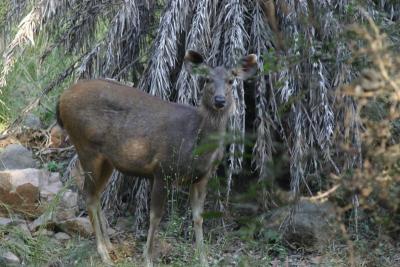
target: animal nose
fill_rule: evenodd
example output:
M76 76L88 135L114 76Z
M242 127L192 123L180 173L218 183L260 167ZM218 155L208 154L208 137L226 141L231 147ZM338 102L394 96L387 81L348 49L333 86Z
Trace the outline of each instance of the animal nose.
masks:
M214 97L215 106L218 108L221 108L225 106L226 101L224 96L218 95Z

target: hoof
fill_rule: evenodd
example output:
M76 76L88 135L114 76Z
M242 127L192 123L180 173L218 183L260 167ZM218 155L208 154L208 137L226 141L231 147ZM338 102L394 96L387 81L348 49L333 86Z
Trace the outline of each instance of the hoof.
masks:
M102 262L108 266L114 266L114 264L110 257L108 255L106 256L101 256L102 260Z
M114 246L110 243L112 242L107 242L106 245L106 247L109 252L114 251Z
M113 266L114 264L109 254L109 252L106 246L98 246L98 248L97 249L103 262L104 263L109 266Z
M153 266L153 261L149 259L145 259L145 266L148 267L153 267L154 265Z
M200 259L200 265L203 267L207 267L209 266L207 258L205 256L201 256Z

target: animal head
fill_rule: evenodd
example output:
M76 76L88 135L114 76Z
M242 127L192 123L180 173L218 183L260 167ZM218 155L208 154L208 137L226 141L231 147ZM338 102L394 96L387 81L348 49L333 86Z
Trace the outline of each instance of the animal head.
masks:
M234 79L238 78L243 80L247 79L255 74L257 69L257 56L253 54L248 55L242 58L240 65L230 69L220 66L214 68L206 64L202 55L189 49L186 53L184 60L186 67L190 73L199 75L205 79L205 85L203 89L202 104L215 111L221 111L230 109L233 104L232 90L232 86L234 82Z

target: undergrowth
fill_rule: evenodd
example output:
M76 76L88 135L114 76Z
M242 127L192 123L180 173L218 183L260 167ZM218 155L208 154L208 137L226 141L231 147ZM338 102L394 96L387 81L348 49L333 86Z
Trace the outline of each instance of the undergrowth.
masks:
M37 98L45 87L49 85L51 81L55 80L57 76L73 62L73 57L65 54L63 50L58 48L53 49L50 53L44 60L36 55L43 55L48 45L47 36L39 35L35 42L35 46L26 47L25 51L19 55L14 66L7 79L7 85L1 89L0 100L0 132L4 130L8 125L20 115L21 110L27 106L32 101ZM33 113L40 118L43 123L47 125L54 120L54 108L61 91L65 89L72 82L72 78L68 78L48 94L41 99L39 107L34 109Z

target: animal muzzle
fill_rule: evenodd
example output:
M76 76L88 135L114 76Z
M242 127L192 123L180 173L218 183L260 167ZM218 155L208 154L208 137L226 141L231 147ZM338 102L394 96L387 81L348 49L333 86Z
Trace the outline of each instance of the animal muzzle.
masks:
M214 97L214 104L216 108L220 109L224 107L225 107L226 101L225 97L220 95L218 95Z

